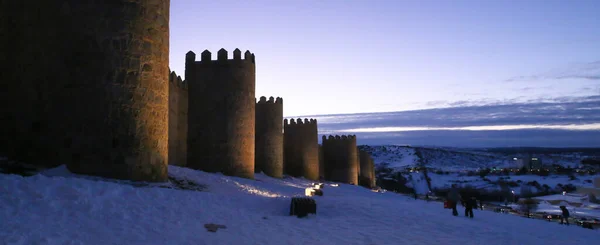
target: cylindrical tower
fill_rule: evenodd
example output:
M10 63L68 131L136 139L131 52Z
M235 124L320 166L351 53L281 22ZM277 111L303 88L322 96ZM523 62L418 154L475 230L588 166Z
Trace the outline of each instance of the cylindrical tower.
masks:
M303 171L303 175L306 179L315 180L319 180L319 173L318 138L318 132L317 123L316 119L304 119L304 128L302 129L303 135L303 142L301 150L303 157L302 156L304 169Z
M371 163L372 165L372 160L369 153L365 151L359 151L359 160L360 164L359 183L362 186L369 188L373 187L372 184L372 176L373 178Z
M266 97L262 96L256 105L256 115L255 162L255 172L263 172L269 176L279 178L283 177L283 100L279 97L275 99L271 96L267 102Z
M376 177L375 170L374 161L372 157L370 157L369 160L370 169L371 181L371 188L376 187Z
M297 120L291 119L288 124L288 119L284 120L284 172L289 175L296 177L302 177L313 180L319 180L319 161L317 123L317 119L303 119L298 118Z
M186 82L188 86L188 167L210 172L221 172L226 175L254 179L255 152L255 56L246 50L244 59L241 58L241 51L237 48L233 53L233 59L228 59L227 50L221 49L217 55L217 60L212 60L211 53L206 50L201 55L201 61L195 61L195 54L190 51L186 56Z
M0 47L12 47L10 53L2 52L5 59L0 59L3 71L2 83L12 84L5 91L12 94L7 103L20 103L11 108L7 116L14 119L3 120L0 129L8 125L8 140L16 139L13 148L8 150L11 157L24 158L32 163L45 162L66 163L69 170L76 173L131 180L164 181L167 177L168 100L169 0L147 1L116 0L106 1L64 0L60 1L38 1L34 4L27 4L21 1L2 1L2 17L11 19L11 25L2 24L2 32L12 34L3 36Z
M358 184L358 178L357 167L358 161L357 152L356 137L353 135L347 136L345 135L341 136L336 135L335 137L331 136L328 137L322 136L325 166L325 176L326 180L351 184L355 185Z
M296 123L295 119L291 118L288 122L288 119L284 119L284 173L291 176L295 177L299 177L303 176L302 163L301 159L299 152L299 146L301 143L299 137L301 133Z
M325 178L325 168L324 153L322 145L320 145L318 146L319 162L319 180L324 180Z

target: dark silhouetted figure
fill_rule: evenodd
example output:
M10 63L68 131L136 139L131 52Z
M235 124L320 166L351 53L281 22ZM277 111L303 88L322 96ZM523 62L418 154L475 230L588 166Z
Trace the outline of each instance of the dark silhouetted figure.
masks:
M474 217L473 212L473 208L476 208L477 206L477 202L474 196L470 198L466 197L463 201L463 205L465 208L465 217L469 217L472 218Z
M568 219L570 215L569 211L568 210L565 206L560 206L561 211L562 209L561 221L560 219L560 224L566 223L566 225L569 225L569 223Z
M456 208L458 201L461 200L461 195L460 197L459 191L456 185L457 184L453 184L448 194L447 199L450 203L449 203L452 208L452 214L455 216L459 215L458 214L458 212Z

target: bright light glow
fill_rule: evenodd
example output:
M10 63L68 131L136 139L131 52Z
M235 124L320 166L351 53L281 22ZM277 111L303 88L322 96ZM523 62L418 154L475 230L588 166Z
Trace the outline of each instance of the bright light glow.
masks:
M281 197L281 195L267 191L263 190L260 190L252 186L241 184L237 182L234 182L236 185L249 193L250 193L261 196L268 197L272 197L270 198L277 197Z
M338 131L343 132L357 133L364 132L392 132L415 131L449 130L478 131L495 131L508 130L531 129L548 129L571 130L600 130L600 123L593 123L591 124L580 124L558 125L503 125L481 126L452 127L387 127L365 128L360 128L340 130Z

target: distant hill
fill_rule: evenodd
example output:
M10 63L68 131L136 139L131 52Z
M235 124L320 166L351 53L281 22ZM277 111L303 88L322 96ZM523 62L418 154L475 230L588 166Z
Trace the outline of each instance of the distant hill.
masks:
M514 162L513 158L530 156L541 159L544 165L550 165L555 164L563 166L578 167L583 159L595 159L600 158L600 148L545 148L525 147L503 148L461 148L445 147L423 146L407 146L389 145L377 146L361 145L359 148L368 152L373 156L376 165L387 165L392 168L402 168L420 166L448 171L473 170L481 168L508 167Z

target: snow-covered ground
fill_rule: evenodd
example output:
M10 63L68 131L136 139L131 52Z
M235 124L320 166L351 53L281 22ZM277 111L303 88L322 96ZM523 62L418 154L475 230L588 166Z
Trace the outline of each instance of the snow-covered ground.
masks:
M478 149L442 147L423 147L391 145L383 145L379 146L359 146L360 148L369 152L373 157L376 163L390 163L390 167L403 167L409 165L414 165L418 162L423 162L426 167L445 171L459 171L476 170L484 168L503 168L507 167L516 168L516 163L513 159L517 157L533 156L540 159L545 166L560 165L564 167L570 167L574 168L582 166L581 160L590 157L600 157L600 153L596 152L579 152L575 153L567 151L561 152L561 149L554 149L556 153L535 153L528 154L511 152L511 151L504 152L498 149L486 149L482 148ZM416 157L417 151L421 155L423 159ZM551 152L551 148L546 150ZM409 156L415 156L414 159Z
M592 187L593 183L585 180L592 180L599 175L592 175L576 176L577 179L572 180L566 175L552 175L548 176L528 175L517 175L503 176L489 175L484 177L493 182L495 182L502 178L506 181L512 181L517 182L522 185L533 181L537 181L541 185L547 184L551 189L560 184L572 184L576 186L588 187ZM479 176L461 176L455 173L447 174L441 174L429 173L428 175L431 179L432 188L447 188L451 186L451 184L456 183L463 186L469 185L476 188L482 188L488 186L495 188L498 186L494 185L490 185L490 183ZM513 187L514 191L518 193L521 189L518 187Z
M255 181L169 166L170 175L180 179L187 179L206 186L205 191L191 191L161 188L164 184L156 184L144 187L69 174L64 167L30 177L0 174L0 241L5 244L264 244L486 244L596 244L600 232L573 226L568 227L549 222L484 211L475 211L475 218L453 217L447 209L443 209L441 203L416 200L390 192L377 193L361 187L342 184L338 187L326 186L322 197L315 197L318 207L317 215L304 218L288 216L291 196L301 196L310 182L302 179L274 179L258 174ZM227 226L214 233L206 231L204 227L208 222Z
M377 164L381 164L388 163L388 168L402 168L416 166L418 163L418 158L415 154L415 149L413 148L402 146L389 145L387 146L378 146L374 147L368 146L363 146L365 150L369 151L374 160Z

